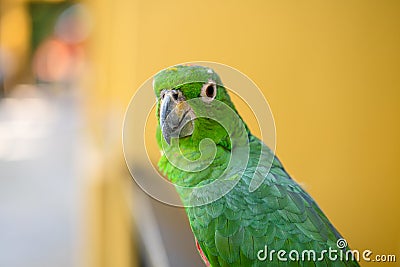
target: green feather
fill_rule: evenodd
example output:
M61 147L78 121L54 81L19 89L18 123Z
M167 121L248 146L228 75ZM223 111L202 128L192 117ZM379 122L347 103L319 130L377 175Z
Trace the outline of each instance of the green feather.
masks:
M286 172L281 163L268 147L251 134L244 122L231 119L231 127L239 130L240 122L244 124L250 148L249 161L236 185L226 194L217 200L202 206L187 207L186 210L192 230L201 248L213 267L226 266L342 266L358 266L357 262L331 262L327 259L321 262L297 261L278 261L276 257L272 261L261 261L257 259L257 252L268 246L269 249L289 251L295 249L301 254L302 250L312 249L318 252L331 247L335 249L337 239L341 236L313 200ZM198 172L185 172L171 164L164 154L161 158L158 165L161 172L176 185L197 188L215 181L223 174L229 163L232 150L230 139L227 132L216 121L198 117L192 135L179 139L179 147L165 144L159 126L157 130L157 142L161 148L162 144L173 156L180 152L188 159L199 159L201 155L199 148L200 141L204 138L211 138L217 146L215 159L208 168ZM203 85L211 79L218 84L216 99L226 104L236 112L232 102L218 75L208 68L199 66L177 66L161 71L155 76L154 85L155 93L158 99L162 90L176 89L182 92L186 100L199 97ZM196 190L190 196L184 189L176 187L185 205L191 200L207 198L207 192ZM236 173L225 180L236 181ZM211 114L215 114L219 110L207 110ZM236 130L233 135L243 134ZM157 117L159 114L159 102L157 108Z

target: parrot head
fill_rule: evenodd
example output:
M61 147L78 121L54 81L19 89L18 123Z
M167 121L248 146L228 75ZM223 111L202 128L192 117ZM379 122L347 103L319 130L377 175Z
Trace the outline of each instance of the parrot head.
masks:
M227 137L226 131L215 120L204 118L199 118L196 113L191 100L197 99L201 105L203 110L211 109L210 104L214 101L228 105L237 115L237 112L228 94L226 89L223 85L220 78L216 72L210 68L196 65L178 65L163 70L156 74L153 82L153 86L157 99L157 114L159 125L163 138L169 146L171 142L171 138L183 138L191 136L200 139L207 137L212 139L217 143L226 141Z

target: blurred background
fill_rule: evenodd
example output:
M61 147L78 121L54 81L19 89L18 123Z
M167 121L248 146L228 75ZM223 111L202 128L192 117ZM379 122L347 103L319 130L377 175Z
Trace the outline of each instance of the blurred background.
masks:
M313 1L172 1L102 0L68 1L0 0L0 266L14 267L79 266L99 267L170 266L202 266L183 210L158 203L139 190L129 175L123 158L121 137L124 112L135 90L147 79L163 68L182 62L204 60L220 62L238 69L256 82L268 100L275 118L277 133L277 153L291 175L305 187L354 249L370 249L376 254L395 254L400 261L399 205L400 201L400 2L395 0ZM362 262L366 266L379 266L383 264ZM399 266L395 263L384 266Z

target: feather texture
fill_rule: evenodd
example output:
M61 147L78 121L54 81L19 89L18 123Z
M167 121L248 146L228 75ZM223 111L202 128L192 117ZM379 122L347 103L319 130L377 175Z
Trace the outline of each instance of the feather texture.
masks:
M269 251L285 250L287 256L293 249L301 256L304 251L313 250L319 255L323 250L337 249L336 241L342 237L307 192L289 176L278 159L268 147L250 133L246 125L245 133L249 148L249 159L243 170L238 170L240 177L234 173L224 181L237 181L236 185L227 193L213 202L203 205L186 207L189 222L201 252L205 256L212 267L228 266L232 267L247 266L251 267L264 266L359 266L356 261L330 261L328 257L318 260L295 260L295 257L286 257L287 261L278 260L277 254L264 260L259 259L259 253L267 247ZM217 147L215 157L209 167L197 172L184 171L169 162L165 155L159 160L159 170L177 185L177 190L184 204L189 204L190 200L208 198L208 192L199 190L190 193L180 186L196 188L209 184L217 180L228 166L232 152L237 147L231 147L230 137L225 130L212 120L196 118L193 135L179 139L179 146L165 146L172 155L182 154L187 159L196 160L202 156L198 148L202 138L212 138ZM188 99L199 96L202 82L207 82L209 76L220 82L219 76L205 68L197 66L177 66L157 74L155 81L156 96L160 96L160 90L173 88L181 90ZM225 89L219 84L217 98L235 110ZM157 138L159 145L163 142L159 128ZM235 129L239 129L239 125L230 125ZM244 134L237 131L233 135ZM212 114L217 110L210 110ZM219 190L212 186L213 190ZM232 120L233 124L238 122Z

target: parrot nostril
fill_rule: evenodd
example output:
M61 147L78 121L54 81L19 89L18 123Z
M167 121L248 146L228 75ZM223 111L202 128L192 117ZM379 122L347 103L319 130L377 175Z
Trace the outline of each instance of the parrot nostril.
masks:
M165 92L163 89L160 93L160 98L162 101L165 97Z

